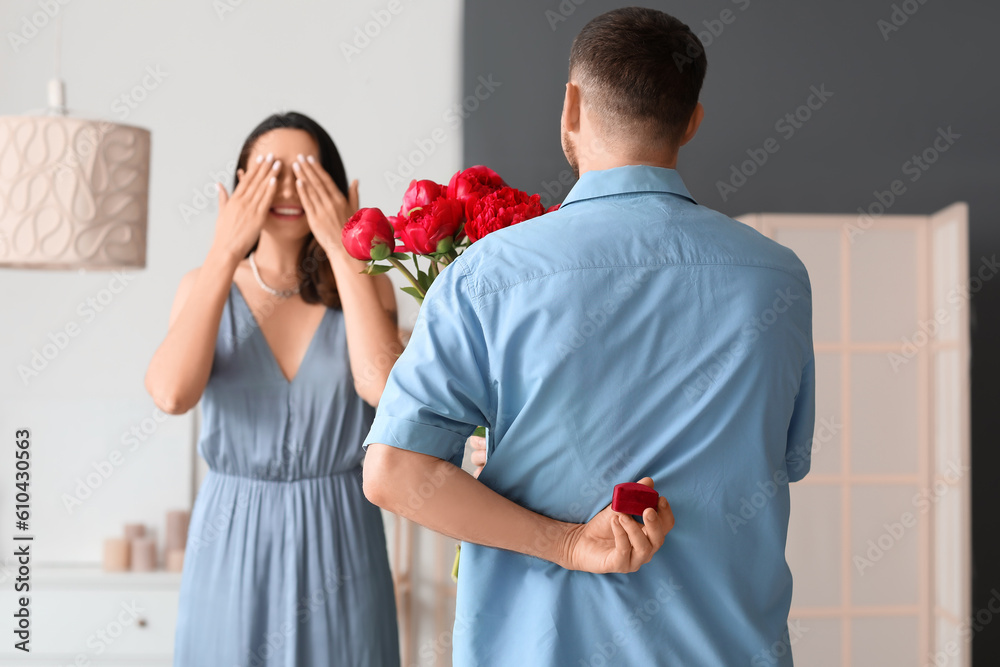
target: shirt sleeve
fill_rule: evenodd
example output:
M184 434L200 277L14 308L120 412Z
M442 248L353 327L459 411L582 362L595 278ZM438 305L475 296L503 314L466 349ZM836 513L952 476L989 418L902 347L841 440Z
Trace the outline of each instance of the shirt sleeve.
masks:
M786 466L790 483L800 481L810 470L815 420L815 357L810 353L809 359L803 370L799 391L796 397L788 432L786 455Z
M434 456L461 466L466 440L478 426L489 426L490 402L488 358L484 335L469 286L470 279L466 265L460 258L444 270L432 285L422 305L408 345L393 367L380 400L373 424L363 446L378 443Z

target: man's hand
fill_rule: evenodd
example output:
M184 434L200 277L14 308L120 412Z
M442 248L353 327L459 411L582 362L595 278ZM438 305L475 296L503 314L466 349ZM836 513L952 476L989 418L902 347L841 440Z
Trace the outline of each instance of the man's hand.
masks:
M568 532L565 544L565 554L562 565L568 569L586 571L594 573L629 573L637 571L643 564L647 563L662 545L666 535L674 526L675 521L668 500L661 495L657 509L647 508L642 515L643 523L638 522L630 516L614 512L609 505L585 524L577 524ZM648 477L639 480L640 484L653 487L653 480Z
M665 535L674 526L674 518L668 503L663 497L657 510L650 508L645 511L642 524L607 507L586 524L567 523L538 514L505 498L449 462L434 456L373 442L368 448L364 464L363 487L368 501L454 539L512 551L544 559L566 568L596 573L633 572L649 561L663 543ZM638 482L653 487L653 479L645 478Z

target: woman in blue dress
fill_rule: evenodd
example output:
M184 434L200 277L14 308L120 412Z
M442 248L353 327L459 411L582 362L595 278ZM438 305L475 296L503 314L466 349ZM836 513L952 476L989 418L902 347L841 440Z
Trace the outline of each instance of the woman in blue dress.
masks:
M299 113L270 116L251 133L240 153L235 186L231 195L219 184L220 210L213 243L204 264L183 277L172 308L168 333L150 363L145 383L156 404L167 413L182 414L202 401L203 424L198 449L210 467L193 509L182 579L173 663L178 667L395 666L399 661L395 603L380 512L363 497L361 478L362 445L389 372L401 349L397 334L393 288L386 277L361 274L364 264L346 255L340 239L344 223L358 207L357 180L349 186L336 145L318 124Z

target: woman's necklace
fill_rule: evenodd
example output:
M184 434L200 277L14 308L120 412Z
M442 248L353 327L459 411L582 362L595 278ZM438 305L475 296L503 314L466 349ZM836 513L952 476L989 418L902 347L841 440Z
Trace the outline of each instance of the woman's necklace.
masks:
M282 290L275 289L266 284L261 277L254 258L255 253L251 252L248 259L254 276L259 286L268 293L278 298L286 299L299 293L300 289L299 285L295 285L293 288Z

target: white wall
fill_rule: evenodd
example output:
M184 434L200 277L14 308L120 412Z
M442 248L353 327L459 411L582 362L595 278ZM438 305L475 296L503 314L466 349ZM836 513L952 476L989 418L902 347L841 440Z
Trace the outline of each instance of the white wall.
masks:
M229 185L232 164L246 135L264 117L277 110L299 110L317 119L336 140L351 178L360 179L362 203L395 211L408 178L388 178L405 161L422 162L416 174L445 181L460 165L461 146L458 116L447 113L459 99L461 9L459 0L375 0L323 3L236 0L163 2L6 0L0 5L0 114L21 114L45 107L46 81L52 76L57 27L44 13L58 9L62 19L62 73L73 115L111 119L143 126L153 131L147 269L128 272L124 286L99 313L79 304L108 295L110 274L0 269L0 421L5 433L19 423L34 429L38 457L35 507L40 537L68 514L56 495L69 490L113 449L122 449L121 435L154 412L141 382L149 359L165 333L170 303L181 275L202 262L214 234L215 202L202 196L219 172ZM77 559L98 561L101 538L118 532L118 518L160 521L160 509L134 505L137 487L173 488L157 497L174 505L190 493L184 445L191 430L173 418L143 443L73 516L94 515L87 531L62 544ZM81 328L37 376L22 379L17 366L30 367L32 355L72 322ZM410 298L400 292L404 323L416 316ZM44 553L46 560L63 560L70 553ZM375 38L357 39L366 26ZM160 471L159 479L147 479L148 471ZM361 46L348 54L345 45Z

